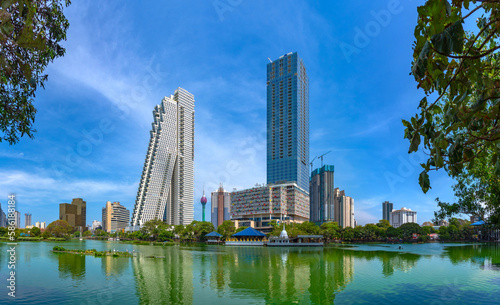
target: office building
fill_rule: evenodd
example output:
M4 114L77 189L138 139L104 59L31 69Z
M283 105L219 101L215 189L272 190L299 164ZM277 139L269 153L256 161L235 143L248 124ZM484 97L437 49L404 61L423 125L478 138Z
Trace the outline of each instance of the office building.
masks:
M40 227L41 231L42 229L45 230L46 226L46 222L41 222Z
M296 183L299 188L308 192L309 187L309 81L305 66L297 53L288 53L278 59L267 64L267 184Z
M71 204L65 203L60 203L59 219L67 221L69 225L78 230L86 230L86 202L81 198L74 198Z
M26 228L31 227L32 227L31 224L32 214L30 213L26 213L25 216L25 226Z
M335 196L335 216L334 218L338 225L343 228L350 227L355 227L354 214L354 199L350 197L345 195L345 190L340 191L339 188L335 188L334 192Z
M218 190L211 193L211 221L215 228L222 224L222 222L226 220L230 220L230 207L231 203L230 199L231 197L230 193L225 190L221 184Z
M235 223L236 227L243 226L248 226L266 232L271 231L272 227L270 223L272 220L289 222L301 223L309 220L309 194L294 183L289 183L285 184L260 186L239 191L235 191L231 193L231 218Z
M382 203L382 219L385 220L390 221L390 214L393 210L393 203L388 202L390 201L386 201Z
M310 199L310 221L320 225L325 222L334 221L335 211L334 177L334 165L325 165L320 168L314 170L311 175L309 191Z
M14 227L17 228L21 228L21 213L19 211L15 211L14 214Z
M123 206L118 202L113 202L107 201L106 206L102 210L102 227L104 231L112 233L118 231L124 230L127 226L130 220L130 211Z
M172 225L189 224L193 221L194 193L194 95L179 87L172 96L164 98L161 103L154 108L153 115L154 119L150 133L150 139L131 221L133 227L141 226L146 222L153 219L160 219Z
M398 210L393 210L391 213L390 224L395 228L397 228L406 223L417 223L417 212L407 208L403 207L402 209Z
M36 222L34 225L34 227L40 228L40 222Z

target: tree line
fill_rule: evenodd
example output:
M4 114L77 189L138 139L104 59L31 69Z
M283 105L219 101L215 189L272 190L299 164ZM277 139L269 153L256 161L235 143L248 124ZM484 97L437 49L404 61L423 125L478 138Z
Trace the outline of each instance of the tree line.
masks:
M390 242L416 240L423 242L428 240L431 233L439 233L439 239L445 241L464 241L471 240L474 233L470 226L470 222L452 217L448 226L442 226L437 229L429 225L421 226L416 223L407 223L397 228L392 227L387 220L381 220L375 224L368 224L361 226L341 228L337 222L328 222L318 225L312 222L294 223L286 224L286 230L289 237L293 238L299 235L323 235L326 242ZM228 219L216 228L209 222L194 221L188 225L170 225L160 220L150 220L143 225L140 230L133 232L117 232L111 233L98 229L93 232L85 231L82 236L100 239L105 239L116 236L122 240L131 240L157 242L179 241L184 242L201 242L206 241L206 235L211 232L216 231L223 236L220 238L224 241L247 227L236 228L233 222ZM21 238L22 234L41 239L62 238L67 239L78 237L80 233L63 220L56 220L48 225L43 234L39 228L25 229L16 229L16 237ZM271 222L272 230L267 236L279 236L284 226L276 221ZM7 236L7 228L0 228L0 236Z

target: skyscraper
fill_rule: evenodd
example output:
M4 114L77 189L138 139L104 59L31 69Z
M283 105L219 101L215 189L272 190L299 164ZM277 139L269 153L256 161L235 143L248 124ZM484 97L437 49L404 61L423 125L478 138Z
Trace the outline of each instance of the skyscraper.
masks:
M14 227L17 228L21 228L21 213L18 211L14 211L14 220L15 222Z
M309 221L319 224L326 222L334 221L335 202L334 185L334 165L325 165L322 167L314 170L311 175L309 192L310 198L310 217Z
M283 55L278 59L267 64L267 183L272 184L290 182L295 182L302 189L308 193L309 187L309 81L303 62L296 52Z
M351 227L355 227L354 214L354 201L352 197L346 196L344 190L340 191L339 188L335 188L334 192L335 196L335 220L341 228Z
M393 207L393 203L388 202L390 201L386 201L382 203L382 219L390 221L391 211L392 213Z
M31 226L31 224L32 214L30 213L25 213L25 227Z
M126 228L129 222L130 218L130 211L123 206L118 202L113 202L107 201L106 206L102 210L102 227L104 231L109 232L113 232L120 231ZM94 223L92 227L94 230Z
M74 198L71 204L65 203L60 203L60 212L59 219L67 221L70 226L80 228L80 226L82 230L86 230L86 202L81 198Z
M131 226L140 226L152 219L161 219L172 225L187 224L193 222L194 194L194 96L184 89L178 88L173 95L164 98L161 103L154 108L153 115L154 119L150 133L150 139L143 169L131 222Z
M222 222L226 220L230 220L230 215L231 197L230 193L225 190L221 184L218 190L211 193L211 221L215 228L222 224Z

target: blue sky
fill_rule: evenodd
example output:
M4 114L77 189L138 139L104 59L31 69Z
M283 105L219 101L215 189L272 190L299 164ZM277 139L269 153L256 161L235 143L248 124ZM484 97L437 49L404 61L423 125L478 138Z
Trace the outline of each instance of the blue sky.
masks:
M435 198L453 201L452 180L443 172L431 173L431 190L424 195L417 184L423 153L409 155L401 119L409 119L417 110L418 101L423 97L411 75L413 33L417 18L416 8L422 1L275 1L217 0L213 1L150 1L145 4L131 1L75 1L65 12L70 22L65 56L56 60L47 70L49 78L44 90L38 90L36 98L36 139L24 138L14 147L4 143L0 146L0 201L5 208L8 194L16 193L18 210L23 214L31 211L33 221L52 221L58 218L59 204L79 196L87 201L87 223L101 219L101 210L106 201L119 201L132 211L148 143L153 107L181 86L195 95L195 219L201 220L201 207L199 203L204 183L208 194L222 181L227 190L247 188L266 181L265 123L266 113L266 66L268 58L275 59L288 52L298 52L306 66L310 81L310 157L330 151L323 163L335 165L335 184L355 199L355 217L360 224L376 222L381 218L381 203L386 200L393 202L395 208L407 207L418 212L418 223L431 219L436 208Z

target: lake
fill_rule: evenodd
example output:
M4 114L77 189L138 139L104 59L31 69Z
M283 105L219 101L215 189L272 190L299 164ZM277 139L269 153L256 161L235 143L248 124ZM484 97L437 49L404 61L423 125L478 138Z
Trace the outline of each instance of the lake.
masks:
M8 259L7 243L0 243L0 278L4 284L0 290L0 303L23 304L219 304L431 304L500 304L500 244L446 244L438 243L402 245L403 249L398 249L399 245L373 244L334 246L322 248L282 248L193 245L154 246L124 244L119 242L86 240L66 242L19 242L17 247L16 278L16 301L7 296ZM98 257L49 252L55 244L70 249L125 250L139 252L135 258ZM152 255L166 258L146 258Z

